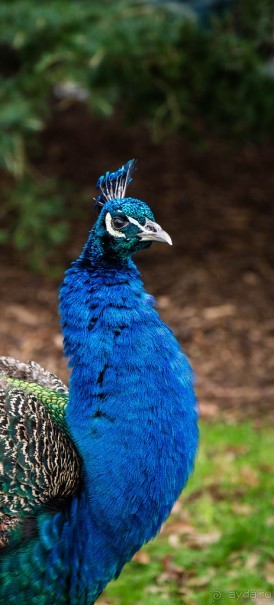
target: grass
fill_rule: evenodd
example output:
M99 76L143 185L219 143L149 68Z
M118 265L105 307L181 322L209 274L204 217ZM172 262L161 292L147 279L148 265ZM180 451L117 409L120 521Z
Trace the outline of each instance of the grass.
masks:
M195 472L181 498L176 504L172 515L157 538L138 553L135 559L125 567L119 579L111 583L98 601L99 605L205 605L216 603L232 605L236 603L273 603L274 563L274 482L273 431L269 425L258 428L250 423L224 423L205 423L201 424L201 443Z

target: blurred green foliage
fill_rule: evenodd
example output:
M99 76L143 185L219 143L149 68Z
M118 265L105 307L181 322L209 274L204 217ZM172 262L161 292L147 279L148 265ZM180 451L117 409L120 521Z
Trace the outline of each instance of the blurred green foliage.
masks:
M273 46L274 10L273 0L242 0L221 20L212 18L210 26L203 27L194 12L179 3L154 3L124 0L94 2L59 0L35 3L30 0L2 0L0 7L0 129L0 166L9 174L4 209L4 227L0 233L0 240L12 242L17 249L34 252L37 263L46 258L47 244L62 241L66 235L66 215L64 203L58 191L58 183L44 177L37 180L33 175L33 154L38 134L44 127L53 110L53 98L68 102L72 96L82 99L90 106L91 111L109 117L118 107L128 121L145 121L155 139L171 131L179 131L205 138L212 132L222 136L244 140L251 137L259 139L274 131L274 69ZM12 231L7 229L5 217L9 217L12 208L14 212ZM43 236L47 227L47 239Z

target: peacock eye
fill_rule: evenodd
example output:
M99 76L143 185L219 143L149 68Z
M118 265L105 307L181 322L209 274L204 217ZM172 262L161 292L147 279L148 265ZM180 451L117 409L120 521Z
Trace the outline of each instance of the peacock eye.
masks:
M112 227L116 230L122 229L123 228L128 225L128 221L126 218L118 217L113 217L112 220Z

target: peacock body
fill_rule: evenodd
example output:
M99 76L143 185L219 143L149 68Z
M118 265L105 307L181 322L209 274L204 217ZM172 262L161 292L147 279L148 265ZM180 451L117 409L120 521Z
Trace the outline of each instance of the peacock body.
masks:
M108 174L98 180L100 193L97 199L100 213L81 254L67 272L60 291L60 309L65 351L71 370L69 394L62 382L32 362L28 365L5 357L0 361L0 451L2 463L0 469L0 536L2 547L0 554L0 602L21 605L93 604L108 582L119 575L124 565L142 545L156 535L192 471L198 442L197 414L192 372L187 359L169 328L162 322L154 306L154 299L146 293L139 273L131 258L134 253L156 241L172 241L156 222L150 208L139 200L124 196L134 166L132 161L114 173Z

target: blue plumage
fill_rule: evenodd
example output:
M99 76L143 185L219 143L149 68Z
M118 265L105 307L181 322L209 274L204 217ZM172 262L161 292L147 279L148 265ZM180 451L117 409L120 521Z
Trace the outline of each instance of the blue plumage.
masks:
M4 565L10 583L0 596L15 595L11 603L84 604L91 605L111 578L118 576L123 566L144 543L154 537L167 517L193 469L198 439L196 402L191 368L172 332L161 320L154 306L154 299L146 293L139 273L131 258L132 254L156 241L172 241L155 221L150 208L139 200L124 197L133 167L132 161L122 169L99 179L101 211L82 253L67 272L60 293L60 309L65 351L71 369L69 402L65 414L68 431L82 461L82 481L79 489L59 512L38 514L35 538L28 541L22 551L16 551L6 558ZM34 561L33 573L28 568L30 558ZM17 576L20 565L26 574Z

